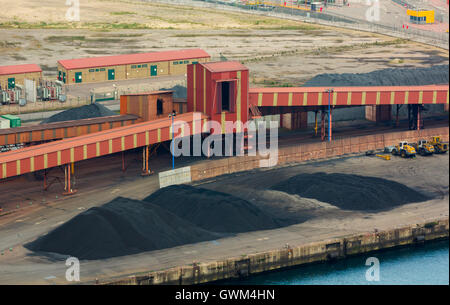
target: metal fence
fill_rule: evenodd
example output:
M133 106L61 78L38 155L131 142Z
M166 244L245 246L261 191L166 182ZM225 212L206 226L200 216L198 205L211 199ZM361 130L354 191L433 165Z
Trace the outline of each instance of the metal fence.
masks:
M303 9L297 9L293 7L284 7L284 0L272 0L270 2L278 5L269 5L269 1L264 2L255 0L251 1L243 0L157 0L157 2L170 3L181 5L191 5L199 7L219 8L223 10L239 11L274 17L297 20L309 23L313 23L353 29L363 31L373 32L415 41L429 44L443 48L449 49L449 33L441 33L423 30L409 27L408 30L401 25L392 25L379 23L340 15L321 12L317 12ZM291 0L287 1L291 4Z

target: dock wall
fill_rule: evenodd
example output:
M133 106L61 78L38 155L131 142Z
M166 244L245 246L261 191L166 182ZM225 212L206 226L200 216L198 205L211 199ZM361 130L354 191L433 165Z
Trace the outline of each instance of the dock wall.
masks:
M134 285L179 284L185 285L205 283L220 280L244 277L258 273L317 262L321 262L345 258L345 257L379 250L408 245L420 244L431 240L449 238L449 219L440 220L377 232L369 232L362 234L355 234L340 238L332 239L279 249L216 261L208 263L200 263L187 266L182 266L166 270L135 275L111 281L105 284Z

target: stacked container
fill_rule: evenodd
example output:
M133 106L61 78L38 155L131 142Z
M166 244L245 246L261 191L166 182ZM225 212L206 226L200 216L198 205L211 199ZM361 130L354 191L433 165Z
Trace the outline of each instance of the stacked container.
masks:
M6 115L2 115L1 118L8 120L9 120L10 124L10 128L19 127L21 126L21 121L19 117L12 115L8 114Z
M0 129L6 129L10 128L10 121L7 119L1 118L0 116Z

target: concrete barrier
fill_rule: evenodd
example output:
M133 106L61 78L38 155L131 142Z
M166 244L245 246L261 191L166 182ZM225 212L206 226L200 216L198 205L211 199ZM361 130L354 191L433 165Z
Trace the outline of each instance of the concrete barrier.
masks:
M159 178L160 188L166 187L167 186L186 183L190 183L192 181L191 176L191 166L186 166L188 167L184 167L172 170L161 172L159 174Z

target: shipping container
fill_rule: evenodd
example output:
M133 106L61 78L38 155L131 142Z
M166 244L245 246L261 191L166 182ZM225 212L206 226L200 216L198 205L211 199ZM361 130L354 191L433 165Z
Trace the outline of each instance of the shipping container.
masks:
M10 128L10 121L8 119L0 118L0 129L6 129Z
M10 128L20 127L21 125L21 119L19 117L12 115L8 114L6 115L2 115L1 117L10 121Z

